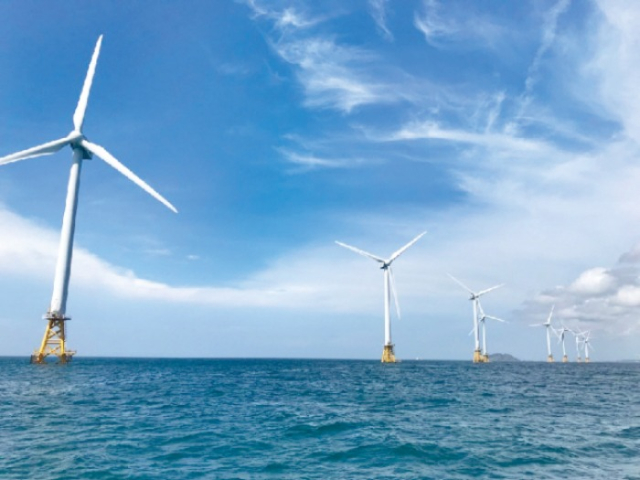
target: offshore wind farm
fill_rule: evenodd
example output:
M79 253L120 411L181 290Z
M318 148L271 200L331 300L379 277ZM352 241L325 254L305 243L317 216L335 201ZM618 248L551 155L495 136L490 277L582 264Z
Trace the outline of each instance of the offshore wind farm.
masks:
M0 1L0 305L0 419L0 471L3 479L222 478L295 479L619 479L636 477L640 413L635 393L640 376L637 340L640 333L640 98L636 85L640 72L640 5L622 0L495 2L419 0L173 2L37 2Z
M368 329L384 309L379 282L363 274L364 265L335 251L335 238L378 252L395 250L399 238L410 238L418 231L429 230L429 248L412 248L396 281L403 305L403 322L394 322L393 339L405 358L467 359L483 353L480 327L468 346L469 308L443 276L450 271L470 285L491 285L498 279L509 286L487 295L485 311L509 323L487 325L487 342L493 352L513 353L524 360L544 360L544 333L537 344L526 326L541 321L555 304L555 323L591 331L600 360L633 359L638 260L633 198L617 196L635 177L633 122L623 111L602 115L567 93L555 117L556 101L542 92L571 92L576 87L555 65L599 65L617 54L575 18L589 18L602 29L621 32L620 43L634 36L613 20L618 7L551 2L529 19L527 5L511 7L524 24L502 30L471 30L480 36L473 41L456 29L428 29L449 16L455 26L467 24L459 11L439 3L410 2L396 10L351 7L345 18L361 19L351 41L340 34L344 26L319 6L267 6L259 2L242 2L222 11L213 6L200 6L195 32L214 32L211 41L183 37L146 22L148 11L133 6L127 16L155 32L141 40L128 33L109 34L122 16L118 8L76 6L82 18L104 18L96 26L72 37L63 34L70 25L66 16L46 36L41 22L13 4L1 7L12 28L0 56L0 156L77 129L64 112L77 103L91 47L103 31L108 47L101 51L87 115L90 130L115 156L182 207L180 216L167 215L94 162L82 172L83 188L74 231L73 266L65 314L73 311L73 346L86 355L211 356L211 339L218 338L215 355L377 358L383 336ZM50 297L60 244L60 206L67 201L60 153L1 166L0 173L0 286L6 294L1 327L15 339L4 350L12 356L32 350L42 337L33 321L52 308L38 299ZM489 31L502 40L530 28L522 53L501 80L486 69L499 57L483 40ZM495 20L492 25L514 25L510 13L474 5L465 13ZM559 36L590 40L601 47L583 53L558 50ZM581 87L595 89L583 98L601 99L626 89L595 80ZM456 61L481 82L468 91L459 84L465 78ZM602 79L632 78L603 67ZM602 138L586 135L581 125L588 120ZM186 322L178 339L172 334L176 317ZM60 141L93 144L92 139L65 136ZM474 63L463 59L469 46L477 50ZM176 24L186 21L183 13L172 11ZM30 37L35 25L42 25L42 35ZM126 320L130 311L136 311L136 323ZM451 52L453 38L462 43ZM574 123L565 116L580 113ZM234 321L217 323L219 315Z

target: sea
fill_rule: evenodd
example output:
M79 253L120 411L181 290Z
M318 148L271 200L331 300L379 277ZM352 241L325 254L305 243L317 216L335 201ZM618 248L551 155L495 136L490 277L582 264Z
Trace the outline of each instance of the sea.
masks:
M385 365L377 361L285 359L113 359L78 357L69 365L30 365L27 358L0 358L0 479L185 479L537 479L640 479L640 364L628 363L553 364L528 362L477 364L447 361L410 361Z

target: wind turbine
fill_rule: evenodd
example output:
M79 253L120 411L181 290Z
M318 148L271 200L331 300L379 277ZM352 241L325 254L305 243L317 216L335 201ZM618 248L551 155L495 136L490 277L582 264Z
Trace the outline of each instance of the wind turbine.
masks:
M551 363L555 362L551 350L551 341L550 332L553 328L551 325L551 321L555 305L552 307L546 322L537 324L532 324L531 326L546 326L547 349L548 353L547 362Z
M584 332L575 331L571 331L574 335L576 347L576 362L579 363L581 362L580 349L580 342L581 338L584 334Z
M404 246L395 252L387 259L382 258L357 248L338 241L334 242L339 245L361 255L369 258L381 264L384 276L384 308L385 330L385 340L381 362L385 363L395 363L396 361L393 344L391 338L390 308L389 308L391 292L393 293L394 301L398 318L400 318L400 310L395 287L395 283L391 267L392 263L404 252L428 232L424 231Z
M110 154L106 149L88 140L83 133L83 126L89 97L103 36L101 35L97 41L76 109L73 116L73 130L65 137L0 158L0 165L36 157L52 154L69 145L73 153L61 232L61 236L54 280L52 300L48 312L43 316L48 322L40 348L31 357L32 363L44 363L47 356L56 355L60 363L67 363L76 352L66 349L65 321L70 320L66 315L66 306L71 268L73 245L81 168L83 160L89 160L95 155L122 174L173 211L178 213L174 206Z
M478 305L479 317L478 322L482 329L482 356L484 364L489 362L489 358L486 341L486 319L490 319L501 322L504 322L504 320L490 315L486 315L482 307L480 302L478 300Z
M587 332L584 332L583 342L585 354L584 362L586 363L590 363L589 351L590 339L590 331L585 331Z
M486 361L480 349L479 322L478 320L479 302L479 298L483 295L487 293L503 286L505 284L500 284L478 292L473 291L452 275L448 274L450 278L460 285L463 288L471 294L469 300L473 302L473 330L475 334L475 346L473 360L474 363L485 363Z
M559 342L563 343L562 344L563 356L562 362L564 363L568 363L568 358L566 353L565 344L565 334L566 332L570 332L571 330L567 328L563 325L561 328L556 330L554 328L554 333L558 336Z

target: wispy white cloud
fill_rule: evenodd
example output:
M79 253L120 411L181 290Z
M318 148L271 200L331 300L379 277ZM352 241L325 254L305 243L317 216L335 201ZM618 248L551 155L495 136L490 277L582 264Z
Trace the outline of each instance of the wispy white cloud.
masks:
M418 30L423 33L427 42L433 45L440 37L450 37L455 35L461 30L458 25L451 21L441 18L438 12L438 3L434 0L423 0L424 13L421 15L415 14L414 19L414 24Z
M640 143L640 98L637 94L637 86L640 82L640 34L636 26L640 20L640 11L634 2L613 0L615 1L597 1L603 19L599 22L597 41L593 56L583 72L590 87L594 82L597 86L597 95L591 97L583 94L585 102L593 102L598 111L609 115L621 123L627 136Z
M349 168L364 163L356 159L351 158L345 159L332 159L322 158L309 154L303 154L284 149L279 149L286 161L297 166L306 171L307 170L322 168Z
M560 16L570 7L570 0L559 0L546 14L542 25L541 40L532 62L529 66L524 86L524 90L520 96L518 111L509 128L513 130L518 130L518 125L531 103L533 90L538 80L540 67L547 52L552 48L557 36L558 23Z
M467 48L475 49L479 46L492 48L505 33L504 28L490 20L479 15L459 9L450 9L445 13L441 13L442 8L437 0L424 0L421 13L414 13L414 26L424 35L426 42L435 47L441 48L452 45L463 45Z
M311 28L327 21L330 16L319 14L312 16L290 6L278 7L250 2L248 4L254 13L254 18L267 19L275 29L268 35L268 40L276 54L285 61L292 65L305 94L304 105L311 108L329 108L348 113L355 108L363 105L396 103L407 98L406 89L399 89L397 83L389 80L394 74L382 59L370 50L338 41L336 36ZM385 22L385 0L371 0L370 10L379 27L386 35L390 35Z
M376 57L373 53L358 47L338 45L333 39L325 37L316 37L297 40L281 39L274 45L275 50L284 60L297 67L299 80L303 87L306 95L305 104L310 107L334 108L349 113L353 108L363 105L378 103L394 103L402 98L390 85L381 80L375 80L372 76L372 70L375 70Z
M478 133L466 130L441 128L436 122L428 121L425 122L414 122L406 125L396 132L392 133L386 140L390 141L413 140L440 140L457 143L479 146L489 149L494 152L501 151L510 151L519 156L523 154L540 154L553 148L544 141L500 133Z
M393 35L389 29L386 21L388 0L369 0L369 5L371 14L379 30L384 38L389 41L393 40Z
M305 17L294 9L292 8L285 8L282 12L276 19L276 26L281 29L289 27L293 27L297 29L307 28L315 24L320 20L311 20Z
M278 30L282 31L291 29L296 30L304 29L312 27L326 19L324 16L312 16L297 8L292 7L285 2L266 2L255 0L245 0L244 2L251 10L254 18L266 18L272 21L274 25ZM303 6L300 3L298 7Z
M529 67L528 74L525 83L525 89L524 96L528 96L531 92L534 86L540 67L541 62L544 56L552 46L556 38L558 21L560 16L569 8L570 0L559 0L547 13L545 17L542 29L542 38L533 60Z

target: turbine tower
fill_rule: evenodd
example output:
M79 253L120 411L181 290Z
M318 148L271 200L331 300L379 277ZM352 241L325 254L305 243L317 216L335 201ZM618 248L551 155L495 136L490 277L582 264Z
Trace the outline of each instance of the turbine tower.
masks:
M559 342L560 343L562 343L563 356L562 360L563 364L568 362L568 357L566 353L565 342L565 333L571 331L563 325L560 329L556 330L554 330L554 333L558 336Z
M586 363L590 363L589 351L590 339L590 331L585 331L587 332L584 332L583 342L585 354L584 362Z
M480 302L478 301L479 320L479 324L482 329L482 363L489 363L489 357L487 348L486 337L486 319L490 319L501 322L505 322L502 319L485 314Z
M81 169L83 160L90 160L94 155L104 161L173 211L177 213L175 207L114 157L102 147L87 140L83 133L83 126L86 109L102 41L102 34L97 41L80 96L73 118L73 130L65 137L0 158L0 165L36 157L52 154L69 145L73 153L62 225L58 256L55 273L52 299L48 311L43 317L48 323L40 346L31 357L31 363L44 363L49 355L57 356L59 363L67 363L76 352L67 349L66 342L65 322L71 318L66 315L66 307L73 249L73 244Z
M385 340L381 362L384 363L395 363L396 361L391 335L390 308L390 301L391 293L393 293L394 301L398 318L400 318L400 310L395 287L395 283L391 267L392 263L404 252L428 232L423 232L416 237L404 246L392 254L388 259L384 259L357 248L338 241L334 242L339 245L361 255L369 258L381 264L384 276L384 309L385 331Z
M473 302L473 329L475 336L475 345L473 357L473 363L487 363L481 351L480 346L479 321L478 317L479 307L479 298L483 295L487 293L503 286L505 284L500 284L478 292L473 291L452 275L448 274L451 279L453 280L463 288L471 295L469 300Z
M547 350L548 354L547 358L547 362L551 363L555 362L551 350L551 343L550 330L554 328L551 325L551 321L555 305L552 307L546 322L537 324L533 324L530 326L545 326L546 328Z
M577 331L572 331L570 332L574 334L576 349L576 362L579 363L582 361L580 353L580 343L581 337L585 334Z

